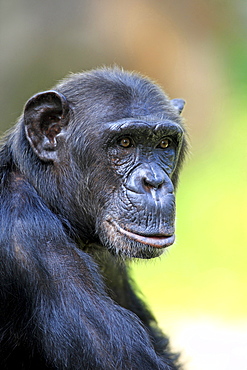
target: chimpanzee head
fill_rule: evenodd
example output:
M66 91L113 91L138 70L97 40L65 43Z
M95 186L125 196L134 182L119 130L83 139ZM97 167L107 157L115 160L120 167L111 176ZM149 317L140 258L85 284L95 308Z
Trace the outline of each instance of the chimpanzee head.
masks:
M77 236L84 241L99 241L115 253L129 257L150 258L160 255L166 247L174 243L175 201L174 191L177 184L178 175L186 150L185 132L180 115L185 103L180 99L170 100L158 86L137 74L125 72L117 68L104 69L73 75L63 81L53 90L40 93L31 98L26 104L22 122L22 146L26 145L25 150L25 163L20 158L16 160L24 172L48 206L70 224Z

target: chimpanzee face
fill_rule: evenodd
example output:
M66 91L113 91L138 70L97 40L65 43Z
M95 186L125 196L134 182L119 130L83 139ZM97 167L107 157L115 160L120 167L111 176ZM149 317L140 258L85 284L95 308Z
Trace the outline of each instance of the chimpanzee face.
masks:
M108 169L109 183L111 183L110 177L117 178L117 187L113 188L111 196L98 220L98 231L102 242L118 253L133 257L148 258L160 255L167 246L173 244L175 237L175 230L174 226L175 218L175 199L172 178L177 165L183 139L183 130L181 126L169 120L157 120L150 118L138 119L125 119L107 125L104 130L104 145L108 162Z
M115 253L126 257L149 258L159 256L175 239L175 198L174 194L179 170L185 151L186 144L183 127L179 116L184 106L184 101L180 99L169 100L155 85L138 77L124 75L125 83L109 79L100 78L77 81L78 86L69 81L55 90L38 94L29 100L25 109L25 130L27 138L34 152L49 169L55 179L54 183L59 184L59 192L63 191L67 196L63 198L63 205L56 204L58 211L73 224L76 233L90 241L98 240ZM43 190L43 199L48 196Z

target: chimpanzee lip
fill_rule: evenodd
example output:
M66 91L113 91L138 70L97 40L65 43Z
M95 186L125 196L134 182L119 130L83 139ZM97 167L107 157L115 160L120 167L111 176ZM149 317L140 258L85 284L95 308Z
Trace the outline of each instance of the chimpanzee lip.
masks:
M121 227L115 222L111 222L117 229L120 233L125 235L130 239L137 241L143 244L149 245L155 248L165 248L173 244L175 240L175 236L174 234L170 235L142 235L138 233L124 229Z

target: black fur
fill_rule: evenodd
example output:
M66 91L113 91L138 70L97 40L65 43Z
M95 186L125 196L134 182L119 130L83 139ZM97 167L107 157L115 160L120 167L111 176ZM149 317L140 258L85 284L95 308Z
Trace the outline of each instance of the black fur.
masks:
M180 114L184 104L182 100L170 101L160 88L147 79L135 74L124 72L117 68L104 69L70 76L51 91L35 95L29 100L15 128L6 135L0 151L0 224L1 230L0 245L0 365L1 369L103 369L107 370L126 369L178 369L177 356L169 351L168 340L158 328L154 318L146 306L138 297L128 274L128 258L150 258L160 255L166 246L172 243L174 228L174 200L173 189L177 184L178 175L186 150L186 142ZM120 141L124 134L133 143L125 149ZM164 135L168 147L161 148L160 143ZM131 232L130 237L122 233L123 229ZM162 179L159 184L154 183L160 175ZM157 240L165 245L154 245Z

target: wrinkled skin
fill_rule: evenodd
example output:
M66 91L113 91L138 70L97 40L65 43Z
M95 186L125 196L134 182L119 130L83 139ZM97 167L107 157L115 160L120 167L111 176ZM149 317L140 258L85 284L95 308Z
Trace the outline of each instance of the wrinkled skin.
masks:
M180 126L168 121L154 122L147 117L140 120L133 120L121 122L105 132L114 135L115 142L106 144L109 161L113 169L121 179L121 185L114 193L114 198L104 211L103 218L104 222L103 239L108 241L111 247L117 246L117 251L134 257L149 258L160 255L165 247L171 245L174 241L175 202L174 187L171 177L176 167L177 161L181 147L181 140L183 132ZM122 140L123 144L128 147L121 146Z
M170 352L167 339L157 327L154 317L135 293L126 268L125 259L158 257L175 241L175 192L179 172L186 153L186 136L181 117L184 101L180 99L170 100L159 87L143 77L114 68L97 70L71 76L60 83L52 90L36 94L26 103L23 114L14 129L6 137L0 150L0 202L1 207L0 228L4 231L1 236L0 260L3 266L0 284L0 364L2 369L9 369L18 364L18 368L53 369L178 369L177 357Z

